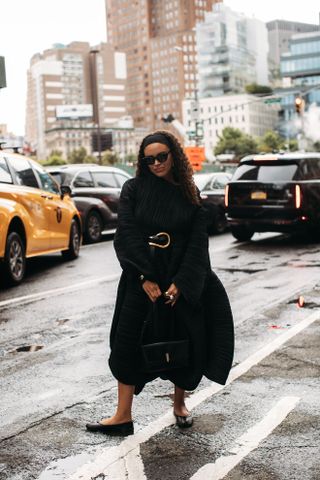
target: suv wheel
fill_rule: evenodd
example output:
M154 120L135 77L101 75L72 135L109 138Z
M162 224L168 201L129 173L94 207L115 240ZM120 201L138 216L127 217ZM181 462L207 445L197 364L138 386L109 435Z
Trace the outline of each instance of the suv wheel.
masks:
M95 243L100 241L102 237L102 221L100 216L97 212L93 211L88 214L86 221L85 236L86 241L90 243Z
M68 250L61 251L64 258L68 260L72 260L78 257L79 256L80 244L80 231L78 222L74 219L73 219L71 224L70 233L69 247Z
M214 220L213 225L213 231L216 233L221 234L225 232L227 228L227 221L224 213L220 211Z
M234 237L238 240L241 241L247 241L251 239L254 233L255 232L251 229L247 227L243 226L231 226L231 232Z
M7 238L4 261L4 267L6 279L9 285L16 285L20 284L24 277L26 268L25 247L23 242L19 234L15 232L10 232Z

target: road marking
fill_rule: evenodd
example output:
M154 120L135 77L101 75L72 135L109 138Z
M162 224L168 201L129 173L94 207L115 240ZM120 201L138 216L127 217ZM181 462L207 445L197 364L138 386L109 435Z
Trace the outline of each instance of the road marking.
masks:
M6 307L10 305L44 299L51 296L55 296L68 292L82 289L99 283L108 282L113 282L118 280L121 274L113 274L115 275L104 276L70 285L67 285L63 287L51 289L45 291L23 296L13 298L9 300L5 300L0 302L0 308Z
M174 420L171 410L147 426L138 431L135 435L128 437L117 446L109 448L102 448L98 453L94 461L84 465L68 478L68 480L91 480L91 478L102 473L108 478L113 478L107 476L111 468L120 461L123 461L126 456L163 429L173 424ZM209 387L205 388L189 397L186 402L190 411L249 371L250 369L272 353L289 340L320 318L319 312L314 312L296 325L280 335L274 340L251 355L245 360L231 370L227 383L224 385L213 384Z
M261 421L252 427L240 437L236 441L236 446L230 450L231 455L219 457L214 463L207 464L201 468L192 476L190 480L218 480L222 479L253 450L257 448L262 441L280 424L295 407L299 400L299 397L283 397L267 414Z

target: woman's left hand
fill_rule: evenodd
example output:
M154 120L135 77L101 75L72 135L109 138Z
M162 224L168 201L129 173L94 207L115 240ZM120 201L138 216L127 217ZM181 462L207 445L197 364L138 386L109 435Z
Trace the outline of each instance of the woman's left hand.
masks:
M171 304L172 308L174 306L178 299L180 295L180 291L176 286L174 283L172 283L165 293L164 291L164 297L168 300L164 303L169 304Z

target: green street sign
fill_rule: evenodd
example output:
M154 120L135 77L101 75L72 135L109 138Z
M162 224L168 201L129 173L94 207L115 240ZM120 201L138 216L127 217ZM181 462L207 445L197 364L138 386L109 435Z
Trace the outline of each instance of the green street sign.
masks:
M264 100L265 105L266 104L279 103L281 102L281 97L277 97L279 98L271 98Z

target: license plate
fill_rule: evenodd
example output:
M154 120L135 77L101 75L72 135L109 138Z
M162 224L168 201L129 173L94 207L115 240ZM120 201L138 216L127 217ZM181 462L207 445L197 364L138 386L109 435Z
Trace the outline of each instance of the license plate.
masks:
M260 191L254 191L256 192L251 192L251 199L256 200L263 200L267 199L267 195L266 192Z

